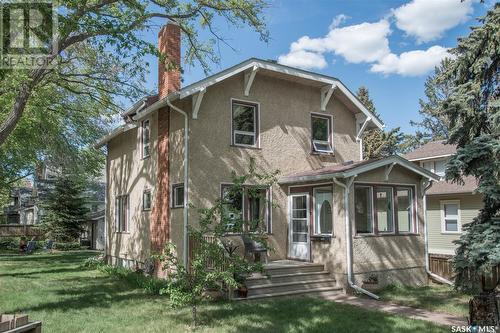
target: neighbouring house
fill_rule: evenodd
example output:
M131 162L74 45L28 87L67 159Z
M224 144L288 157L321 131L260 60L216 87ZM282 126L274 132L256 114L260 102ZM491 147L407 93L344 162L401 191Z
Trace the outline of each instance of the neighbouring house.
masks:
M307 267L300 279L288 284L317 283L302 288L310 291L326 287L309 274L314 268L318 278L331 277L337 287L358 289L367 282L377 281L380 286L394 282L412 285L421 285L427 282L425 259L423 192L428 182L440 180L435 174L399 156L370 160L362 160L362 135L366 129L383 127L382 122L364 106L339 79L278 64L274 62L253 58L182 88L179 70L165 71L159 66L159 95L146 97L135 104L123 115L124 123L97 143L96 147L107 146L106 255L110 263L132 267L147 261L151 254L161 250L166 241L176 244L179 257L186 262L188 258L187 224L196 226L198 216L196 208L209 207L224 194L233 171L242 174L246 172L252 158L258 171L281 171L279 183L271 188L261 188L263 200L244 195L236 200L241 204L241 214L266 221L268 239L274 251L270 253L270 266L283 274L286 265ZM180 64L180 30L175 24L167 24L159 32L159 48L169 58ZM257 184L245 184L247 189Z
M429 259L431 263L431 268L435 273L448 278L452 277L451 266L448 261L454 254L457 246L454 241L459 239L462 232L462 225L471 222L473 218L477 216L479 211L483 206L482 195L474 192L477 187L476 179L471 176L465 178L463 184L448 182L444 180L446 163L456 151L456 146L447 144L443 140L430 142L405 155L405 158L441 177L440 181L433 183L426 193L426 209L429 245Z
M2 217L3 223L10 224L34 224L35 214L34 203L32 199L33 191L33 184L26 180L22 186L18 186L12 189L10 193L10 200L9 204L3 207L3 212Z

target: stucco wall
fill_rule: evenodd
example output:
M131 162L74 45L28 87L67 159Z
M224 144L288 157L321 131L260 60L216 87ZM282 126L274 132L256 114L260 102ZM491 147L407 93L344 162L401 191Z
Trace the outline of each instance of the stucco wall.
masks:
M315 169L350 160L359 160L359 146L355 139L355 115L333 95L329 102L325 114L333 115L333 143L335 152L333 156L317 155L311 154L311 112L320 113L320 89L289 81L264 76L257 74L248 97L243 94L243 73L208 88L200 107L198 119L190 119L189 147L190 187L189 191L190 203L197 207L205 207L211 205L220 195L220 183L231 182L231 171L241 174L248 172L250 158L255 158L257 172L280 170L282 175L300 171ZM260 149L244 148L231 146L231 98L259 103L260 109ZM273 232L270 242L275 245L274 259L286 257L287 231L287 187L275 186L273 190L273 201L280 206L272 209L273 223ZM183 182L183 118L179 113L171 112L171 151L171 184ZM182 240L182 209L171 209L171 233L173 241ZM190 113L191 107L190 99L176 104ZM190 209L190 223L196 223L198 216L195 209ZM176 244L181 256L182 243Z
M429 245L429 252L432 254L444 254L449 255L454 253L456 246L452 241L459 239L460 234L454 233L443 233L441 225L441 201L452 200L458 200L460 203L460 218L462 226L467 223L470 223L474 217L478 216L478 212L483 206L482 197L478 194L474 195L470 194L456 194L454 195L439 195L427 196L427 210Z
M157 175L156 171L157 157L157 114L153 113L150 117L151 143L151 156L142 160L141 151L141 132L140 128L131 129L111 140L108 144L107 169L107 180L108 184L106 213L108 242L107 255L116 258L131 260L144 261L149 255L150 246L149 239L149 220L151 211L143 211L143 202L142 198L144 189L150 189L153 199ZM115 224L115 196L129 194L129 232L117 232Z

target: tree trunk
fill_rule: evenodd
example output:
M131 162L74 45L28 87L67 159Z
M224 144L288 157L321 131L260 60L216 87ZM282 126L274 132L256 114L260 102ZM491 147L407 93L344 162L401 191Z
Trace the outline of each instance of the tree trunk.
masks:
M0 147L5 142L7 138L14 129L21 118L26 106L28 99L31 94L32 90L32 86L28 84L23 84L16 98L14 105L7 118L0 126Z
M197 328L197 307L198 306L194 305L192 307L192 328L195 329Z
M477 296L474 296L469 302L469 309L470 323L471 325L488 326L495 326L500 324L498 304L497 305L496 294L493 290L493 292L484 292Z

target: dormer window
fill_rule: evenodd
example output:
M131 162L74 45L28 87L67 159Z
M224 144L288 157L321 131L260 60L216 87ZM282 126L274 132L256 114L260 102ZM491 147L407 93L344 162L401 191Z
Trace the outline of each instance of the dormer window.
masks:
M313 152L318 153L333 153L332 136L331 132L332 126L332 120L331 116L315 114L313 113L311 122L312 126L312 148Z

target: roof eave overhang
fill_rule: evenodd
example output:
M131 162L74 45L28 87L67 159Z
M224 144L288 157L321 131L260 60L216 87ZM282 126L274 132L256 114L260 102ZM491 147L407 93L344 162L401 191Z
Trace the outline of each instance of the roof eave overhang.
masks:
M330 180L333 178L344 178L355 177L360 174L365 173L384 166L393 164L401 166L431 181L439 181L440 177L434 173L430 172L399 156L395 155L389 157L356 167L345 171L326 173L318 175L311 175L282 177L278 182L281 184L289 184L311 182Z
M93 147L96 149L98 149L102 147L108 143L111 140L121 134L133 128L137 127L137 125L132 123L127 123L122 125L121 125L113 130L107 135L106 135L99 140Z

